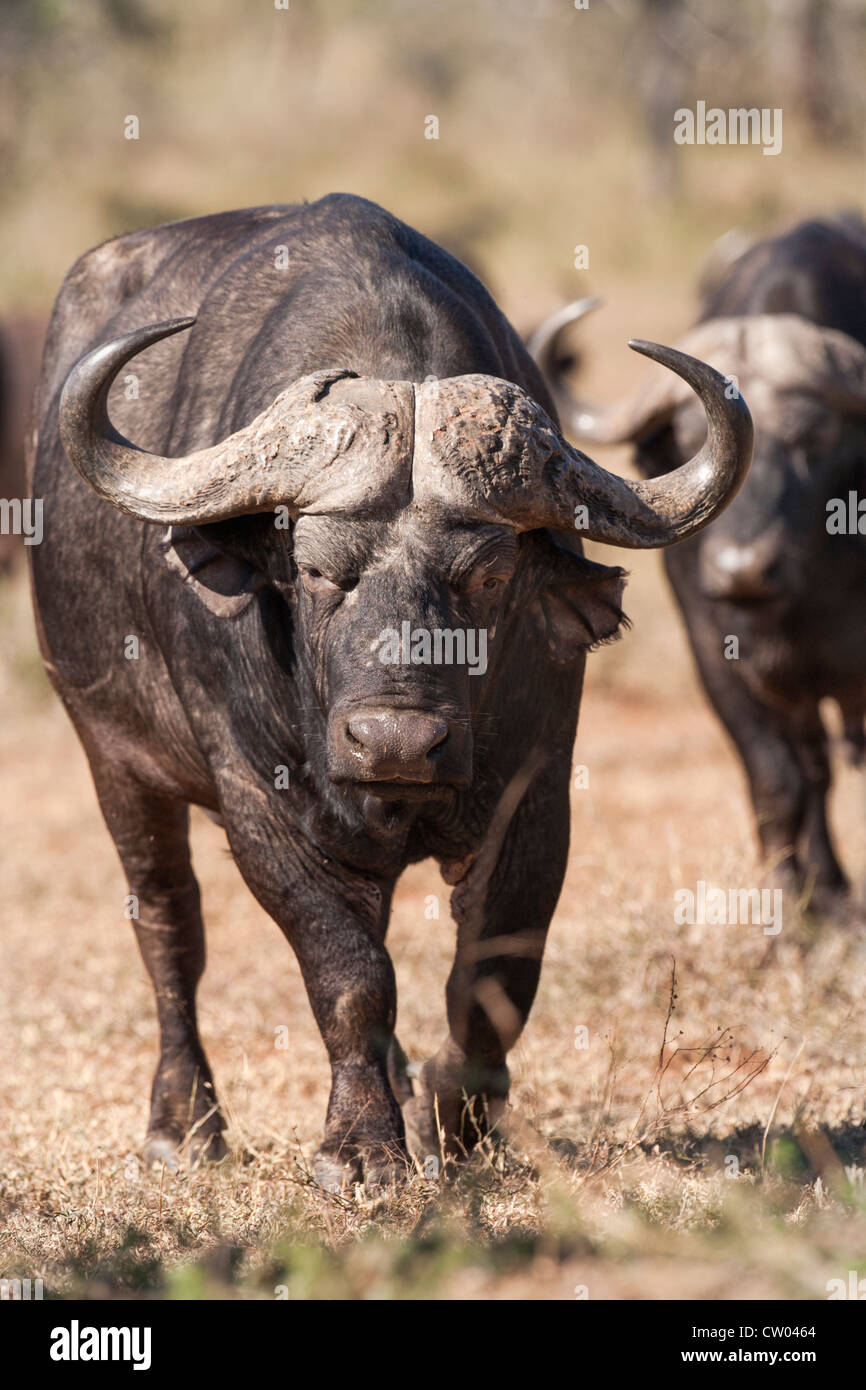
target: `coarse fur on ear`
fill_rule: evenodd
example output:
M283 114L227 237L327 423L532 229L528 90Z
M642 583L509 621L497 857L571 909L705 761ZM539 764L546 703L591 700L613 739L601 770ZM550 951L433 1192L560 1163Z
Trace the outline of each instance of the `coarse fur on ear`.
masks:
M215 615L226 618L236 617L248 607L265 583L264 578L242 560L219 548L197 528L182 526L171 526L160 545L167 564Z
M542 580L531 610L552 658L559 665L572 664L584 653L617 638L630 622L620 607L627 573L623 568L606 566L589 560L559 542L552 534L548 533Z

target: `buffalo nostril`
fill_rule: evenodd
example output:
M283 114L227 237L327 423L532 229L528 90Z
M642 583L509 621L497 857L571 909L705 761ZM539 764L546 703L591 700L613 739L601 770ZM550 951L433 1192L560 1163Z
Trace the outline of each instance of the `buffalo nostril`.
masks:
M346 726L346 736L355 754L374 764L384 762L395 765L417 763L442 746L448 737L448 724L443 718L418 712L388 711L363 712L348 720Z
M778 527L772 527L748 542L710 534L700 550L700 576L702 590L707 596L735 601L764 600L779 597L784 587L782 540Z
M770 597L777 591L781 576L781 567L777 558L762 555L753 549L745 547L739 549L731 546L713 555L704 556L701 568L702 585L704 592L713 597L733 599L754 599Z
M335 783L367 784L374 794L399 798L400 787L427 784L427 792L435 792L436 787L468 786L471 768L472 748L471 731L466 720L450 722L447 716L425 710L383 706L356 707L350 710L333 710L329 722L328 739L329 773Z

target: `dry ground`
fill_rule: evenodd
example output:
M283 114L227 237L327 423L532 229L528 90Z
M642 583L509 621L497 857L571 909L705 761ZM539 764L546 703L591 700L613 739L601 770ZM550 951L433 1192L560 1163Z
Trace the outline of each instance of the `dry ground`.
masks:
M217 829L197 815L193 838L208 922L209 963L201 994L201 1027L231 1124L232 1156L216 1171L144 1174L137 1160L156 1045L151 993L120 907L125 886L94 801L83 755L37 664L23 580L0 589L0 831L4 941L0 1025L5 1043L0 1093L0 1275L41 1276L54 1294L146 1291L177 1297L271 1297L280 1285L293 1297L572 1298L584 1288L592 1298L825 1298L827 1280L862 1268L866 1254L864 1081L866 956L861 908L844 927L798 923L790 907L778 939L754 927L680 927L673 922L673 891L702 879L727 887L758 883L743 782L723 736L696 689L681 636L654 557L636 556L628 606L636 626L623 642L593 658L576 757L590 771L590 788L573 791L572 857L531 1022L513 1057L514 1086L507 1144L480 1154L452 1185L418 1178L393 1200L341 1200L310 1189L306 1176L328 1096L325 1058L290 949L244 888ZM436 867L422 864L406 875L398 891L390 939L400 986L398 1033L411 1058L421 1059L439 1042L453 931ZM832 809L845 860L861 890L865 876L863 783L842 769ZM677 995L661 1079L658 1068L675 960ZM440 894L440 919L424 916L427 894ZM274 1046L279 1028L288 1027L289 1050ZM588 1047L574 1046L580 1026L588 1029Z

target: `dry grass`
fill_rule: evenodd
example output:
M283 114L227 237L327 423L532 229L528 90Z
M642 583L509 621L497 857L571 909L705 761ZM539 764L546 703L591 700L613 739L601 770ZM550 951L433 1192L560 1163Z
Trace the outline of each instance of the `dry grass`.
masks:
M483 1152L450 1184L414 1178L400 1195L376 1201L330 1197L310 1188L307 1175L327 1096L327 1065L291 952L243 887L216 828L196 817L195 855L204 890L210 959L202 991L202 1030L231 1123L232 1157L217 1169L175 1175L142 1173L138 1160L156 1039L151 995L121 908L123 885L74 736L38 671L22 581L0 592L0 843L3 847L4 961L0 1024L7 1045L2 1080L0 1275L40 1275L53 1293L152 1293L177 1297L273 1297L277 1285L299 1298L572 1298L585 1285L593 1298L825 1297L826 1280L863 1266L866 1230L863 1181L866 952L861 914L842 927L786 922L778 939L755 927L676 927L671 894L700 877L727 886L757 882L744 790L731 754L695 689L667 595L653 563L641 560L632 588L638 624L623 644L594 658L577 751L592 785L573 794L573 852L530 1027L513 1055L514 1088L506 1142ZM423 864L406 873L398 892L390 938L400 986L399 1033L412 1059L424 1058L441 1039L442 993L453 941L444 892L439 923L424 918L424 895L441 890L435 868ZM847 863L860 885L865 880L862 783L843 771L834 802L834 820ZM280 1025L290 1028L289 1051L273 1046ZM677 998L670 1018L672 960L676 960ZM588 1029L589 1047L575 1048L576 1027Z

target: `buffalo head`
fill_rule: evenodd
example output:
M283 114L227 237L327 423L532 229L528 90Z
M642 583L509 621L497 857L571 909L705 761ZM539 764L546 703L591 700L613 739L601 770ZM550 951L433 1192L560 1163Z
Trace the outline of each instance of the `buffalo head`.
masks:
M509 626L531 614L555 663L566 664L617 629L623 572L584 560L575 537L635 548L667 546L706 526L734 496L750 464L752 430L744 402L726 397L724 379L705 364L678 351L643 342L631 346L669 367L696 392L708 422L707 441L670 477L632 483L609 473L565 442L557 426L522 387L489 375L467 375L423 382L375 380L334 368L296 379L262 414L221 443L178 458L143 453L114 430L107 415L108 389L131 357L195 322L187 318L144 328L97 347L72 368L61 397L60 430L67 455L91 487L107 502L138 519L173 529L176 552L187 552L186 572L222 591L232 613L256 588L269 587L289 604L294 630L293 655L323 716L326 772L331 781L368 798L414 800L442 796L469 782L490 673L500 664Z
M857 483L866 446L866 349L852 337L793 314L756 314L702 321L681 340L678 347L711 363L726 377L728 394L746 393L757 424L754 460L747 481L732 505L695 543L699 551L698 575L701 589L707 599L739 605L773 620L782 607L792 607L820 582L821 553L827 538L827 503ZM568 306L539 330L532 345L569 429L583 438L606 443L634 442L637 465L650 477L664 475L700 447L706 424L684 384L670 376L649 381L609 406L599 407L572 397L564 380L565 353L561 337L566 326L596 305L591 299Z

